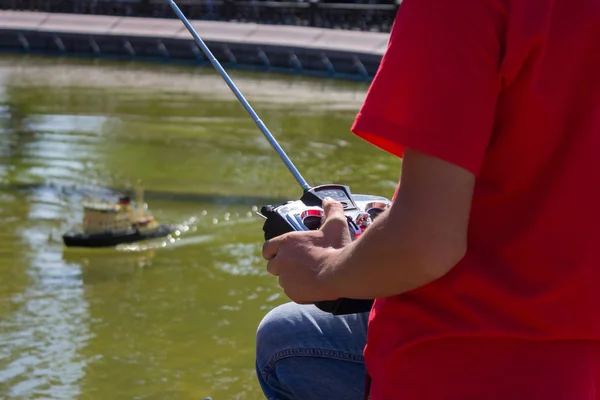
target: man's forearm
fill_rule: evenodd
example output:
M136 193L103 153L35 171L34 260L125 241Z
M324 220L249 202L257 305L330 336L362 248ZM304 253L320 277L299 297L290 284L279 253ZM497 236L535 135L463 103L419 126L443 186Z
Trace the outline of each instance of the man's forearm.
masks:
M332 290L340 297L366 299L387 297L407 292L436 280L448 272L463 255L452 243L452 239L434 227L420 226L427 221L419 221L419 217L399 209L383 212L358 240L337 251L331 265L327 266L327 280Z

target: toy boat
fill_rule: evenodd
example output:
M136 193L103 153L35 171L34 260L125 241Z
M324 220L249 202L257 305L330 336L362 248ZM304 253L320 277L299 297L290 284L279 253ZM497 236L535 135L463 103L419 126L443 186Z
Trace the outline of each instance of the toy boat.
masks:
M144 202L139 194L136 209L132 206L130 196L120 196L118 203L104 200L87 200L83 201L84 213L82 229L71 229L62 236L64 244L68 247L110 247L125 243L130 243L153 238L166 237L176 228L169 224L159 224L152 215L144 215L143 208Z

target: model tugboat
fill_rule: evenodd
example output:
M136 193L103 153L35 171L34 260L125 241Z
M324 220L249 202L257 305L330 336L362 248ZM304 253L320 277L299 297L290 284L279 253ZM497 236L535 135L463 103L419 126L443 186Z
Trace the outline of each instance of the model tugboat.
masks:
M62 236L65 245L69 247L110 247L125 243L130 243L148 239L167 236L174 230L174 226L169 224L159 224L152 215L144 214L141 191L138 191L138 197L136 207L132 206L130 196L120 196L118 203L104 200L87 200L83 201L84 215L82 229L73 229L67 232Z

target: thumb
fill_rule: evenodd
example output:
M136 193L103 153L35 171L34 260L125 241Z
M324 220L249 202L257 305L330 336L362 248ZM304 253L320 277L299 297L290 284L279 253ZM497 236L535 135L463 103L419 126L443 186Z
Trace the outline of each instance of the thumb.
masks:
M330 220L337 220L344 221L344 223L347 223L345 214L344 213L343 205L339 202L334 200L329 197L327 197L323 200L322 205L324 212L324 223Z
M346 218L342 204L327 197L322 203L324 212L323 222L321 226L321 230L331 243L332 246L337 248L342 246L346 243L351 240L350 235L347 218Z

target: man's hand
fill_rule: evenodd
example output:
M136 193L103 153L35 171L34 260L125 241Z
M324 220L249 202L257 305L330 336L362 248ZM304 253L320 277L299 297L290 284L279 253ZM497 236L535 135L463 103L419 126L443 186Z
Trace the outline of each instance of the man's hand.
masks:
M268 261L267 268L268 272L279 277L279 283L288 297L297 303L304 304L328 300L333 300L340 298L331 289L327 279L334 270L339 250L352 241L347 221L341 203L328 199L323 200L324 220L319 230L313 231L292 232L272 239L264 243L262 251L263 257Z

